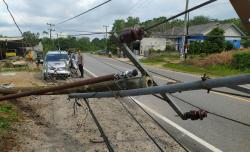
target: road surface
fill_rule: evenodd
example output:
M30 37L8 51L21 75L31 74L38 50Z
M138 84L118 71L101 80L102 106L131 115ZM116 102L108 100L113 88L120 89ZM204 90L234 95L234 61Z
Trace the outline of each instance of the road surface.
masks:
M189 149L193 151L239 151L250 151L250 127L245 125L234 122L214 115L208 115L207 119L194 121L188 120L184 121L177 117L175 112L171 109L167 103L151 95L145 96L137 96L132 98L146 109L154 117L181 143ZM175 93L172 97L184 112L196 109L195 108L181 101L183 100L193 104L211 112L236 120L249 124L250 124L250 101L248 98L244 98L212 92L208 94L203 90L199 91L192 91L181 93ZM135 67L113 59L104 57L99 57L88 54L84 54L85 68L94 75L99 76L117 72L120 70L125 71L125 70L134 69ZM185 82L200 79L200 77L193 75L154 68L150 68L150 70L175 79ZM161 84L165 84L170 81L169 79L153 74L154 79Z

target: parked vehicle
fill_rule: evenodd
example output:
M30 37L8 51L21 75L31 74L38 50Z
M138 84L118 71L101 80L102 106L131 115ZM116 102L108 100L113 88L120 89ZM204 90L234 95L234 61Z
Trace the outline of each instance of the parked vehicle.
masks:
M43 67L43 71L44 79L46 80L49 78L60 78L65 79L69 77L70 76L69 63L69 57L66 51L49 51L46 55L44 60Z
M102 55L106 55L107 53L107 51L105 50L99 50L98 49L97 54Z

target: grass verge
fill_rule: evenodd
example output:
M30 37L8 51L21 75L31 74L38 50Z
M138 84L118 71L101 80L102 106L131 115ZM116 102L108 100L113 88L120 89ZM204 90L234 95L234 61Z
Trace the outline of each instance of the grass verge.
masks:
M232 59L233 54L241 52L245 52L250 51L250 50L244 50L242 51L234 51L218 53L209 55L204 57L197 55L187 59L188 60L184 62L180 62L178 54L170 53L154 54L145 59L142 59L141 62L147 65L155 66L172 70L177 71L196 74L202 75L205 73L211 76L225 76L242 74L246 73L250 73L250 69L249 68L244 70L237 69L232 66Z
M202 75L205 73L211 76L224 76L235 75L247 73L250 73L250 69L248 70L242 71L234 69L231 68L226 66L220 65L216 65L204 67L197 67L192 65L184 64L180 63L182 64L165 63L167 64L163 64L163 67L169 69L177 71L190 73Z
M17 121L17 114L16 110L13 105L6 103L4 103L0 105L0 135L7 131L8 131L8 130L13 122Z
M41 70L37 68L30 68L27 66L23 67L16 67L10 68L4 67L0 68L0 72L17 72L21 71L34 72L40 72Z

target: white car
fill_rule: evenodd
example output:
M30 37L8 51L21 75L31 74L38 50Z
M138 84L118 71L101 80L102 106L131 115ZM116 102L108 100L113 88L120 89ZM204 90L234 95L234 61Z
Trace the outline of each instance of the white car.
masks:
M69 57L67 52L66 51L62 51L58 50L56 51L51 51L47 52L47 53L44 60L43 66L43 70L44 80L46 80L49 78L62 78L64 79L69 77L70 76L69 63Z

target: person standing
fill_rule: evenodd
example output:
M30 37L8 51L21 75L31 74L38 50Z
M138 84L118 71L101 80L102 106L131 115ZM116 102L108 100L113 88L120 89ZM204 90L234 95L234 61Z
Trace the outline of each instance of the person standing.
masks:
M79 77L83 78L84 77L83 74L84 70L83 72L83 55L82 55L80 50L78 50L78 67L81 74L81 76Z

